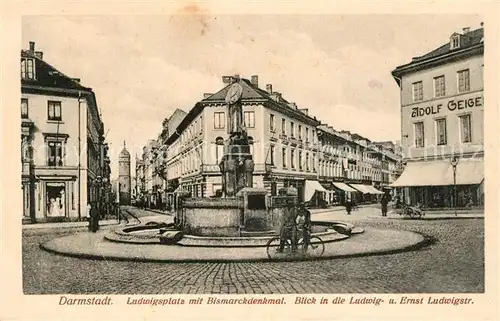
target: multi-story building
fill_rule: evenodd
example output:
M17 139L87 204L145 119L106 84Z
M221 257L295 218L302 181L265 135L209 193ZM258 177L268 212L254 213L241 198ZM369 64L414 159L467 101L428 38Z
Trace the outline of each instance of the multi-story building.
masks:
M306 181L318 188L324 189L317 183L317 156L319 148L315 127L320 123L317 119L308 115L307 109L300 109L293 103L288 102L280 93L272 90L272 85L267 85L265 90L258 87L258 76L252 76L251 80L241 79L243 90L242 100L244 121L248 134L255 166L254 171L254 187L268 188L271 194L275 195L280 187L295 186L302 197L311 190L306 188ZM224 154L224 147L228 139L227 118L225 98L229 85L214 94L205 94L203 99L195 105L165 142L168 147L167 166L168 180L178 180L181 187L188 190L195 197L205 197L215 195L217 191L222 189L222 184L219 163ZM230 77L223 77L223 82L228 85Z
M393 185L402 188L406 202L419 203L429 207L469 206L482 204L484 195L483 186L484 173L483 162L484 153L483 140L483 126L484 122L483 109L483 80L484 52L483 27L476 30L465 29L460 33L453 33L447 42L435 50L413 59L410 63L398 67L391 73L400 88L401 95L401 142L403 149L405 168L403 173Z
M92 89L81 85L80 80L66 76L43 59L43 53L35 50L35 43L30 41L30 49L21 51L21 114L23 218L27 222L78 220L87 215L87 203L101 211L103 210L104 193L108 192L110 169L107 154L107 146L104 141L104 128L98 109L95 95Z

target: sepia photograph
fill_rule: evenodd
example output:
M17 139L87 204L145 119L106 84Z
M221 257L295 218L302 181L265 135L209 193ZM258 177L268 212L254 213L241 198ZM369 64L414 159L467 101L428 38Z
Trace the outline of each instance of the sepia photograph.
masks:
M20 82L21 170L22 213L17 214L22 227L22 285L24 295L60 294L59 305L87 304L65 294L211 294L392 293L485 293L484 182L484 28L481 15L200 15L110 16L66 16L32 15L21 18ZM468 304L467 300L437 295L422 297L426 304ZM154 303L155 298L131 298L126 304ZM232 298L212 297L213 303L226 304Z

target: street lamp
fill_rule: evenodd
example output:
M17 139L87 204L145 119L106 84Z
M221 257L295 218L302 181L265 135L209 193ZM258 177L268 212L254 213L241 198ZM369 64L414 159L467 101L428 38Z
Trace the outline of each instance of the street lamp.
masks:
M457 198L456 179L456 171L459 160L458 156L457 156L453 154L451 159L450 161L453 171L454 197L454 206L455 216L457 216Z

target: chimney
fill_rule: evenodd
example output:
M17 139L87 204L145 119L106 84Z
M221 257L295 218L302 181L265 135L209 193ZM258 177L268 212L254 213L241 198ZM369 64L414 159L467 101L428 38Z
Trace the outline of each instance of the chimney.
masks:
M292 102L288 104L289 107L293 109L297 109L297 106L295 102Z
M29 49L30 47L29 51L34 53L35 49L35 42L30 41L29 44Z
M274 93L273 92L272 88L272 84L266 84L266 91L270 94Z
M258 75L252 75L251 78L251 84L257 87L258 87Z
M79 78L72 78L72 80L78 83L80 83L81 79Z
M470 27L467 27L463 28L463 34L466 34L470 32Z
M231 82L231 78L233 77L230 76L223 76L222 78L222 82L225 84L229 84Z
M280 102L281 98L281 93L277 92L275 92L271 94L272 99L276 101L276 102Z
M205 99L211 96L212 95L214 94L210 93L204 93L203 95L203 99Z
M484 26L484 22L481 22L480 25L482 28Z

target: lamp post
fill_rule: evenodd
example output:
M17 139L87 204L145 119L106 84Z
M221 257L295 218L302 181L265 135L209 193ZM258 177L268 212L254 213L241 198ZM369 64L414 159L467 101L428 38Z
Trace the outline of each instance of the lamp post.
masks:
M458 156L457 156L453 154L450 162L453 170L453 175L454 193L454 211L456 217L457 215L457 198L456 179L456 173L457 167L459 160Z

